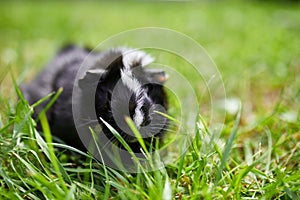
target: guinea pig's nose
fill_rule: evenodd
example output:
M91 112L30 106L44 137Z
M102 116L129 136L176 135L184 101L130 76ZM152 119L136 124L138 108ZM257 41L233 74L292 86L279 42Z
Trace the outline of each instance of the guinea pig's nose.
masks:
M141 127L149 125L151 123L151 119L150 116L145 116L144 121L141 123Z

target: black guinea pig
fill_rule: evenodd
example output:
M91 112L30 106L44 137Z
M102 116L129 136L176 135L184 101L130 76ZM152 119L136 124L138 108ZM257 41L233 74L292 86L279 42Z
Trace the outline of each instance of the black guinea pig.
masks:
M163 84L167 78L165 71L150 69L146 68L154 59L143 51L124 48L117 48L102 52L95 52L85 48L69 45L61 50L55 57L35 79L27 85L23 85L21 88L25 98L31 105L50 93L56 91L62 87L63 91L56 101L46 113L48 119L52 134L62 140L67 144L79 149L83 150L88 148L82 142L82 134L80 138L78 132L78 128L75 124L72 106L78 106L82 113L87 111L86 105L94 111L96 116L83 115L85 119L80 121L89 124L89 120L94 123L95 119L107 138L119 146L121 146L111 132L104 123L104 121L111 125L124 139L135 152L139 151L140 146L134 134L130 133L125 120L125 116L130 117L140 132L145 142L149 144L154 138L161 138L167 127L167 119L158 112L166 113L168 103ZM77 84L82 90L81 96L77 100L73 98L74 84ZM49 100L35 108L34 118L36 118L49 101ZM82 76L78 79L78 72L83 63L87 66L86 70ZM93 102L85 97L92 93ZM40 124L38 128L40 131Z

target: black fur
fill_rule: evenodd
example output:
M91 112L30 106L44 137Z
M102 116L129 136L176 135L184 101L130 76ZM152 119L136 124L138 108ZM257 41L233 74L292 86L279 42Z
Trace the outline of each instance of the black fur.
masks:
M110 140L114 140L113 136L100 119L100 117L114 127L128 142L134 151L139 151L140 145L136 142L130 142L134 140L131 135L127 135L123 130L118 127L112 115L111 98L113 90L116 84L120 79L120 70L124 68L122 61L122 51L117 49L112 51L94 53L87 49L69 45L61 50L58 54L34 80L27 85L21 87L25 97L31 105L51 92L56 91L62 86L63 92L52 107L48 110L47 115L53 136L54 135L58 137L68 144L81 150L85 149L78 135L73 120L72 105L77 103L72 101L72 92L75 79L77 72L85 58L88 56L91 71L86 72L86 74L79 82L80 87L84 89L83 95L89 92L88 88L97 83L97 88L95 96L95 104L93 108L96 110L96 114L105 134ZM164 72L156 72L148 71L143 68L138 68L134 74L137 79L144 84L140 95L144 95L148 98L142 98L143 104L144 121L140 126L147 126L155 115L152 113L150 116L149 109L154 104L160 104L167 110L167 98L164 90L160 82L156 80L157 76L165 76ZM131 94L129 101L129 105L125 105L129 111L129 115L133 118L138 97ZM122 105L126 98L130 93L125 86L121 86L122 95L117 100L116 105ZM35 118L48 102L45 102L35 109ZM159 137L163 134L166 124L154 135ZM95 70L102 70L101 77ZM111 57L115 57L114 62L111 63ZM150 142L151 136L144 140Z

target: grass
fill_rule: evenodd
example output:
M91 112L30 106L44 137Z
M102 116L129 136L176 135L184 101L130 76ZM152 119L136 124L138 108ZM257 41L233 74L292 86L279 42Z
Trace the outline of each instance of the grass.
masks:
M174 199L300 199L300 111L299 107L300 93L300 38L300 20L299 4L295 3L248 1L185 3L173 2L138 2L110 2L97 3L92 1L83 3L51 2L42 3L32 2L1 2L0 11L0 149L0 199L169 199L170 195ZM64 43L74 42L81 45L95 46L100 42L110 36L125 30L144 26L160 26L175 29L190 36L203 45L217 65L223 77L227 95L231 103L240 100L242 109L232 113L228 107L224 127L219 141L207 141L213 134L208 127L206 116L196 119L195 137L187 151L174 162L164 168L150 172L144 171L141 167L141 173L133 174L118 171L101 164L90 155L62 144L53 143L47 126L47 121L43 115L39 116L44 128L45 142L35 129L35 122L31 119L32 109L23 99L16 85L31 79ZM9 72L14 75L17 82L14 87L13 79ZM196 81L191 74L191 82ZM45 98L55 98L53 94ZM203 99L203 107L207 100Z

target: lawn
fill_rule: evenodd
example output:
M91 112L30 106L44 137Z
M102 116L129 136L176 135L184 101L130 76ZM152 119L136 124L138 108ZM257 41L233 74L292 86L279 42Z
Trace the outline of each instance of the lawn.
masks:
M250 1L159 2L110 2L78 1L71 3L66 1L58 2L0 2L0 8L0 175L0 199L300 199L300 193L300 38L300 4L295 2L271 1ZM51 135L47 129L47 120L43 118L45 138L36 135L35 124L30 116L32 109L22 98L17 85L32 79L64 44L73 43L83 46L95 47L100 43L111 36L127 30L141 27L163 27L182 32L201 44L216 65L222 77L228 100L225 108L220 107L219 112L226 112L223 128L219 140L206 141L212 136L207 112L203 111L209 106L207 97L201 100L200 116L190 122L197 125L192 143L183 155L176 155L178 159L165 167L149 172L140 169L139 173L132 174L116 170L103 165L88 154L63 146L59 152L56 144L51 144ZM184 72L189 80L197 86L197 81L192 73ZM177 119L177 112L173 110L171 116ZM180 99L183 106L191 103ZM172 101L170 106L171 112L176 103ZM202 94L201 88L196 93Z

